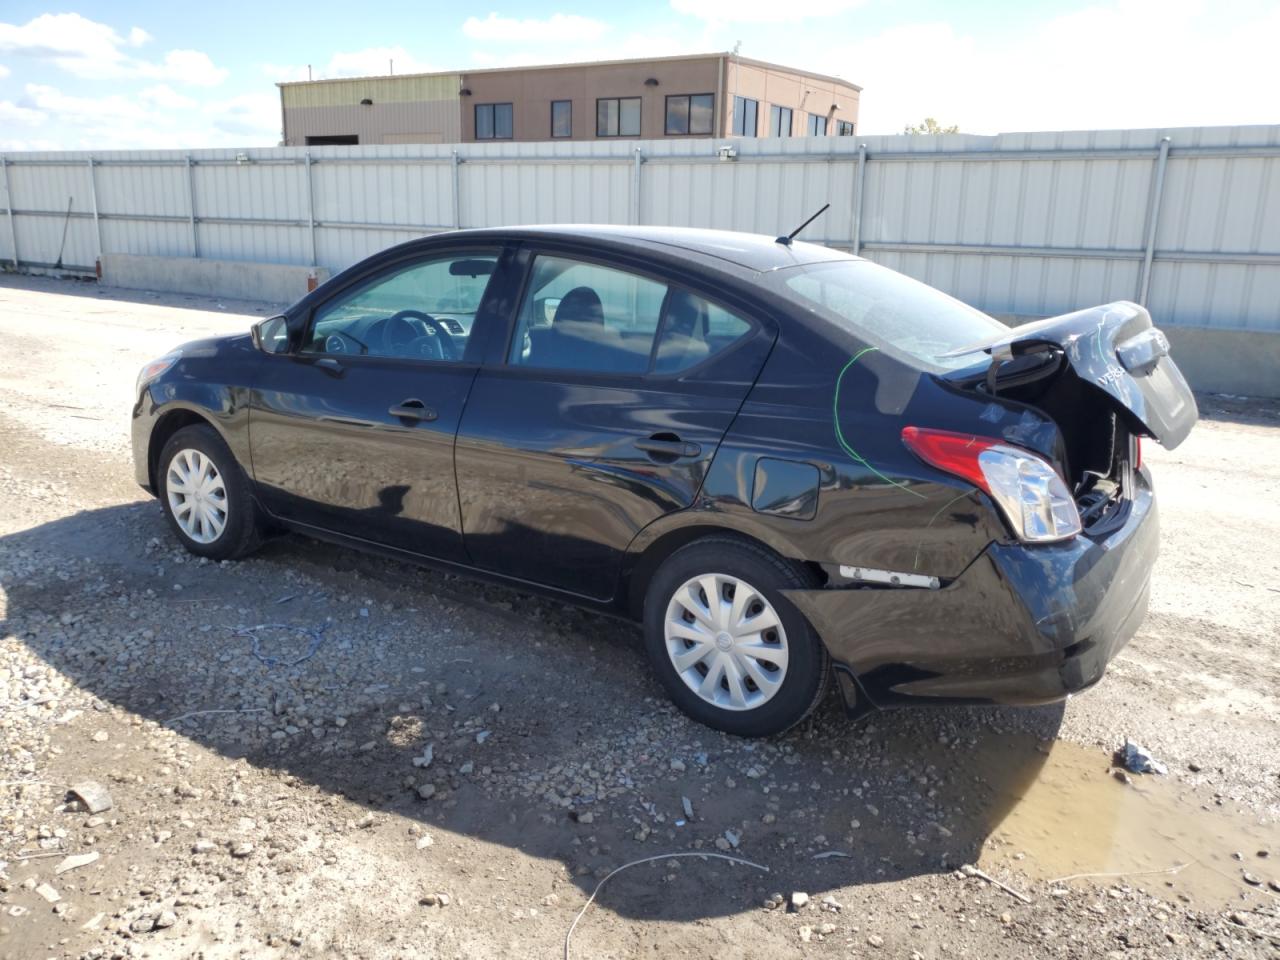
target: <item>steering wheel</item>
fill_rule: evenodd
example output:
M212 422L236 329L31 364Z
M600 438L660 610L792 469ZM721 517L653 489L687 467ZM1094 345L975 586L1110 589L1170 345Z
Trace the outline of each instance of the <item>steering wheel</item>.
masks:
M427 340L430 335L425 335L409 320L416 320L430 328L439 346L440 359L449 360L459 360L458 349L449 332L442 323L424 312L409 309L400 311L388 318L384 323L382 331L383 345L388 348L404 348L412 346L417 348L407 352L428 356L425 350L430 344L417 342Z

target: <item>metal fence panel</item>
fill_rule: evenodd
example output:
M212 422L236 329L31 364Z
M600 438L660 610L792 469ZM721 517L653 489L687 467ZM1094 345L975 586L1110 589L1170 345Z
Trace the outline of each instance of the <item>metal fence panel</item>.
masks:
M386 246L456 226L600 222L713 227L775 235L788 232L824 204L831 206L802 236L860 253L996 314L1045 315L1113 299L1146 297L1159 322L1280 332L1280 125L1272 126L883 137L384 145L226 150L11 154L0 165L9 189L1 195L0 259L37 268L55 263L65 226L64 267L89 270L100 252L242 260L323 266L336 271Z

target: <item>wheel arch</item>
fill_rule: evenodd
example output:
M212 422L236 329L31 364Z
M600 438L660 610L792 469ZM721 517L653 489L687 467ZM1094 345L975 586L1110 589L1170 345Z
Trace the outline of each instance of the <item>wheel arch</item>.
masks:
M147 455L148 477L153 489L157 491L158 458L165 445L172 436L185 427L196 425L207 425L213 428L227 445L231 446L223 431L214 420L206 414L194 408L185 406L173 406L158 417L149 437Z
M754 545L821 575L821 568L798 557L798 551L785 539L757 525L737 524L722 514L685 519L681 516L684 522L656 523L638 535L630 551L619 594L624 612L633 619L642 620L645 594L654 574L671 555L688 544L713 537L723 537ZM660 525L665 529L653 529Z

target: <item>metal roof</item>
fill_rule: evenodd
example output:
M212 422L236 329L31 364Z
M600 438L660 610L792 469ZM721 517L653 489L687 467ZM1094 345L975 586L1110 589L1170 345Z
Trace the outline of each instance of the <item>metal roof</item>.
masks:
M377 75L362 77L340 77L278 82L277 87L288 88L304 87L310 85L372 80L408 81L429 78L457 78L467 76L545 70L674 62L722 58L749 65L784 71L789 73L839 84L861 92L863 87L838 77L782 64L745 57L728 52L708 52L710 53L606 60L518 65L492 68L462 69L416 73Z

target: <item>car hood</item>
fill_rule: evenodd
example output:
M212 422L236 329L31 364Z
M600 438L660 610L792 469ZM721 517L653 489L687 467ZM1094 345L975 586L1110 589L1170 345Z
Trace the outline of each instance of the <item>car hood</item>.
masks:
M175 348L173 352L178 353L185 359L195 359L215 356L230 349L238 349L246 347L252 348L252 338L250 333L244 332L204 338L186 342Z

